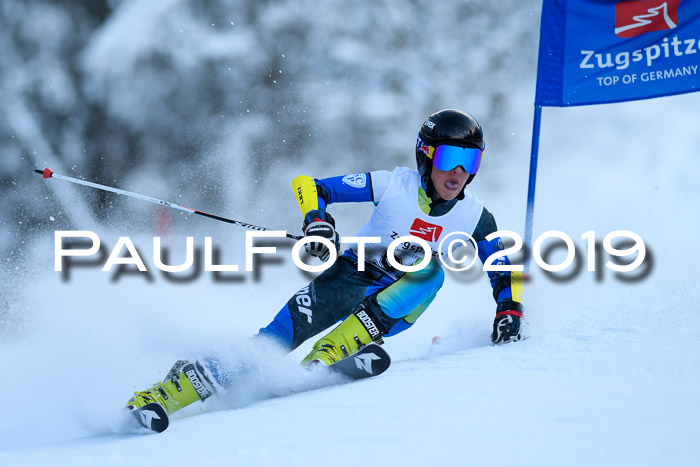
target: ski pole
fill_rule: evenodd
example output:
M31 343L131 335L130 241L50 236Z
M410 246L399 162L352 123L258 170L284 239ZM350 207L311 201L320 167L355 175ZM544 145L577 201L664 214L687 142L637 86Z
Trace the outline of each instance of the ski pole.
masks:
M173 203L148 196L111 187L70 177L54 173L49 168L42 170L34 170L34 172L42 175L44 179L54 178L78 184L87 186L101 190L115 193L147 201L190 213L192 213L220 221L232 224L252 230L263 231L267 231L272 230L267 228L219 216ZM286 237L295 240L299 240L305 237L286 233Z

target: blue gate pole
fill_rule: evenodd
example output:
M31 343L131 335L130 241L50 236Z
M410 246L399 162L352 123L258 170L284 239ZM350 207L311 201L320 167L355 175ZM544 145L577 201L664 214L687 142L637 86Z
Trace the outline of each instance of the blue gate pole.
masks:
M542 106L535 105L534 112L533 130L529 174L529 179L527 199L526 218L524 241L527 254L524 260L524 273L528 275L532 250L531 248L533 224L536 177L538 157L540 129L541 115Z

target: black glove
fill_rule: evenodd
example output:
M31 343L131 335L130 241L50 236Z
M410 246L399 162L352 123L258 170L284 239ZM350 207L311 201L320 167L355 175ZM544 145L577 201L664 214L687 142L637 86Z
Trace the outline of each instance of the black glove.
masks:
M319 210L314 210L307 213L304 220L303 231L306 237L317 236L329 239L334 245L338 252L340 245L339 236L335 229L335 222L333 218L329 213ZM305 246L306 251L311 255L319 258L324 262L330 257L330 252L326 245L320 242L308 242Z
M522 312L511 310L497 312L494 320L493 331L491 337L492 342L496 344L503 343L514 342L521 339L520 330L520 320L523 315Z

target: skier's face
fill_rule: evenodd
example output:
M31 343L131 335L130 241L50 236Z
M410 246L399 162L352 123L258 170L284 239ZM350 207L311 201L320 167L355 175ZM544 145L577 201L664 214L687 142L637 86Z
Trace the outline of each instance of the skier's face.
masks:
M438 195L443 199L447 201L451 200L457 197L466 183L469 175L461 166L458 166L449 171L443 171L433 167L431 171L431 179Z

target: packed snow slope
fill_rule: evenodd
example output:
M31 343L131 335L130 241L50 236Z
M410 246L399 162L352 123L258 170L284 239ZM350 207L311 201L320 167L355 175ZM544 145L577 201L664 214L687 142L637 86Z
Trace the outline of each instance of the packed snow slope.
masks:
M279 248L282 261L263 264L260 276L241 272L236 280L216 283L209 272L186 283L172 283L154 269L150 281L135 273L116 278L98 265L72 269L68 281L53 271L53 235L35 239L33 264L17 264L16 282L4 285L18 291L17 309L24 317L0 345L0 359L6 378L0 388L0 466L77 465L487 465L698 465L700 365L697 307L700 297L694 269L698 261L698 199L700 94L633 103L573 109L544 109L534 237L553 229L567 233L578 247L580 268L548 275L535 265L525 291L528 339L515 344L493 347L488 338L495 309L484 273L448 274L444 289L414 328L386 342L393 366L380 377L351 384L300 370L296 365L311 345L309 341L291 355L251 354L245 339L270 320L286 300L310 279L289 261L289 249ZM244 358L261 367L222 401L197 404L160 436L120 432L120 409L131 393L161 379L177 358L193 358L215 351L231 359ZM500 228L523 232L531 105L523 98L510 142L521 150L496 172L485 171L470 187L496 216ZM599 264L595 272L587 271L584 232L594 229L597 241L619 229L634 231L645 240L648 255L640 271L619 275ZM213 225L212 221L176 215L172 245L184 245L184 236L193 235L200 246ZM213 234L224 253L222 262L233 263L242 258L243 235L226 225ZM370 206L338 206L341 234L354 234ZM132 234L128 227L98 230L108 253L119 235ZM149 265L151 235L133 236ZM291 192L286 187L278 193L282 209L295 210ZM551 264L563 260L562 248L549 257Z

